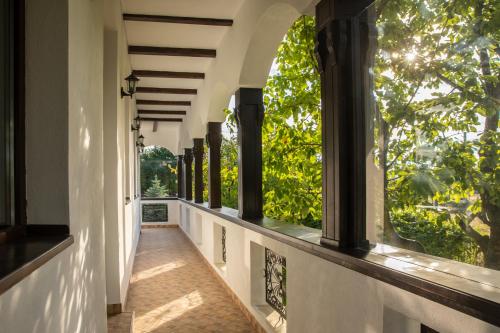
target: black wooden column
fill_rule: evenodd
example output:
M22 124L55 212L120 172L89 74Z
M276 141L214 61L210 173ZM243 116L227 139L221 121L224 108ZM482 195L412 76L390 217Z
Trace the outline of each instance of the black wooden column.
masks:
M178 193L177 193L179 198L183 198L185 195L183 189L183 184L184 180L183 173L183 155L178 155L177 158L177 189Z
M204 139L200 138L196 138L192 140L194 145L193 147L194 163L194 189L195 193L194 198L195 203L203 203L203 168L204 146Z
M316 7L316 18L317 30L316 53L321 76L322 115L323 169L323 231L322 244L343 248L366 247L366 183L365 161L366 157L365 138L365 110L369 100L367 88L368 63L370 59L369 51L375 48L373 37L374 28L369 24L366 9L374 0L349 1L345 0L322 0Z
M262 89L248 88L241 88L235 93L236 103L235 115L238 126L238 144L239 148L238 161L238 201L239 217L243 219L253 220L263 217L262 182L262 135L261 130L264 113Z
M208 153L208 176L209 208L222 208L221 195L221 145L222 141L221 126L221 122L209 122L207 128L207 134L206 139L209 150Z
M187 148L185 149L184 160L184 189L183 193L186 200L192 200L192 167L193 157L192 150L191 148Z

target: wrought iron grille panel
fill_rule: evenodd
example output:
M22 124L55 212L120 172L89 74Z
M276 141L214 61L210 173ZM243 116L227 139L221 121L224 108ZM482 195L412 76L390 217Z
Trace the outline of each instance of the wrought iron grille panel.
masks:
M286 301L287 303L286 294L286 258L277 254L268 248L265 248L265 272L266 302L275 310L280 314L282 318L286 318Z
M224 227L222 227L222 259L225 264L227 260L226 253L226 228Z
M142 221L145 222L167 222L168 220L168 205L166 204L143 204L142 207Z

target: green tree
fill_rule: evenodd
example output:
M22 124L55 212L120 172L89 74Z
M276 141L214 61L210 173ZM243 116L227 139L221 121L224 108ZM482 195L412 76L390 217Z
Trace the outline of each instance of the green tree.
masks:
M269 76L264 92L265 115L263 125L263 174L264 212L268 216L314 227L321 228L322 210L322 186L320 80L314 55L315 21L313 17L302 16L291 27L278 49L275 61L275 72Z
M176 174L177 158L168 150L166 148L154 146L155 147L147 147L140 157L141 181L141 192L144 196L146 192L153 184L153 180L157 177L160 181L160 183L166 187L166 195L173 196L177 195L177 178Z
M229 109L226 109L226 127L229 132L227 137L222 137L221 150L221 172L222 196L221 200L223 205L231 208L238 209L238 148L236 136L237 130L234 115Z
M205 144L204 147L203 169L203 200L204 202L208 202L208 145Z
M388 0L379 2L376 11L378 34L378 48L374 68L379 126L374 129L378 138L378 162L385 175L384 184L386 208L385 225L387 240L393 240L392 227L409 238L419 240L428 252L500 270L500 194L498 157L499 151L498 121L500 93L499 76L499 14L494 1L484 0L462 1L426 0ZM455 243L450 252L443 251L443 244Z
M498 3L493 0L380 0L368 13L368 18L376 23L377 31L370 30L370 35L376 37L373 71L373 87L376 101L369 127L374 140L373 161L383 172L385 241L399 244L397 234L420 243L427 253L500 270L500 233L499 136L498 132L500 91L499 76L500 43ZM320 227L321 217L321 169L320 86L314 58L314 18L301 16L293 25L280 46L272 73L264 90L265 114L263 129L263 182L265 201L265 215L286 221ZM237 206L237 145L233 135L223 143L223 192L226 197L225 205ZM226 126L235 134L234 117L229 114Z
M320 94L319 78L313 53L315 28L314 17L303 16L294 23L279 47L275 63L275 72L270 75L264 91L265 116L262 130L263 142L263 173L264 215L289 222L321 228L322 203L321 198L321 174L322 170L321 153ZM236 130L234 115L227 110L226 127L229 131L229 138L224 138L222 144L222 200L224 205L237 208L237 186L238 176Z
M149 187L145 193L145 197L157 198L161 198L166 196L167 192L166 186L161 184L160 178L159 180L156 174L153 179L151 187Z

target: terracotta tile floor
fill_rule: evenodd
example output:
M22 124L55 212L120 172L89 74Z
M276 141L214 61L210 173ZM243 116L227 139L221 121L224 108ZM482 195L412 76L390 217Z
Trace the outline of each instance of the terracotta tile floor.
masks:
M134 313L130 312L122 312L122 313L110 316L107 319L108 333L131 333Z
M135 333L153 332L253 332L251 324L230 297L199 255L196 250L179 228L155 228L153 229L143 229L138 245L128 297L127 311L135 311L134 329Z

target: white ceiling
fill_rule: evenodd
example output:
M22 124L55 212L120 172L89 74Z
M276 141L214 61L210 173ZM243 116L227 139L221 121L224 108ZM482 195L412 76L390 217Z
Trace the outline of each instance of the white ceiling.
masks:
M145 144L150 145L154 144L164 146L171 150L174 154L186 147L192 147L192 138L204 137L207 121L222 121L223 111L230 97L239 86L261 87L268 73L278 45L289 26L302 12L306 12L316 0L121 0L123 13L134 14L177 16L234 20L233 26L218 26L149 22L124 21L128 45L182 48L198 48L215 49L217 53L216 58L139 55L130 55L132 70L145 70L205 73L205 79L185 79L140 77L139 87L182 88L197 89L198 95L136 93L136 99L171 101L191 101L193 106L138 105L139 110L187 110L187 115L149 115L145 117L184 118L183 123L159 122L157 132L152 132L153 122L146 123L141 130L145 138Z
M136 13L158 15L181 16L201 17L222 18L233 18L236 14L243 1L244 0L123 0L123 10L128 13Z
M142 77L139 82L141 87L169 87L182 88L197 89L201 87L203 83L203 79L186 79L164 78L158 78Z
M131 55L131 63L133 69L150 70L175 71L204 72L208 69L210 65L214 60L210 58L175 57L156 56L144 55Z
M167 111L176 110L187 111L189 112L190 107L188 106L167 106L163 105L159 106L155 105L139 105L137 106L138 110L163 110Z
M190 101L194 100L195 96L195 95L172 94L153 93L136 93L134 96L138 99L154 100L171 101Z
M225 32L231 27L182 24L146 22L126 21L125 26L129 44L133 45L156 46L188 48L195 48L216 49L219 45Z

